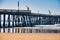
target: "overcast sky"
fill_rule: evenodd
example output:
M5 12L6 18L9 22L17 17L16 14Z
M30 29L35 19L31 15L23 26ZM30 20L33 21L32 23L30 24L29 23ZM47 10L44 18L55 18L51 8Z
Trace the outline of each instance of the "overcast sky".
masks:
M28 7L29 5L30 10L35 13L38 13L39 10L39 13L45 14L49 14L48 10L50 10L52 14L59 14L60 16L60 0L19 0L19 5L20 5L19 9L21 10L24 9L25 10L27 5ZM18 0L0 0L0 9L18 9L17 4Z

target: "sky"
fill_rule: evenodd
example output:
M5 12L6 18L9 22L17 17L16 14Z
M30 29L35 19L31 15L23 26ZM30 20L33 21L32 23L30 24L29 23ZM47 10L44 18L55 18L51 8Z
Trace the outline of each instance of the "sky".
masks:
M26 6L28 6L33 13L38 13L38 10L40 14L49 14L48 10L50 10L52 15L60 15L60 0L4 0L0 0L0 9L18 9L17 1L18 2L19 1L19 9L22 10L26 10L27 9Z

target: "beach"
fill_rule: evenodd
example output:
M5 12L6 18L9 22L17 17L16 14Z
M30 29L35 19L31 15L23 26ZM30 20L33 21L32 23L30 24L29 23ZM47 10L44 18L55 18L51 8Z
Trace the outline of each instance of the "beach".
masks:
M0 33L0 40L60 40L60 34L57 34L51 33L52 34L48 33L36 33L38 34L34 33Z

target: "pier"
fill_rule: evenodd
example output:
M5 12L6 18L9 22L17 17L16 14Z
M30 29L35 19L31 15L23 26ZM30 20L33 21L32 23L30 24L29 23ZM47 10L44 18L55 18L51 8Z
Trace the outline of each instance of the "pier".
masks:
M31 10L19 10L19 13L18 10L14 10L4 9L0 9L0 28L6 28L11 27L9 28L14 27L29 27L27 26L33 27L35 25L49 25L60 24L60 15L48 15L35 13L32 13Z
M19 10L19 13L18 10L6 9L0 9L0 32L7 32L10 33L8 32L15 33L19 33L19 32L22 33L50 33L48 32L53 33L60 33L60 29L58 30L59 29L55 30L57 29L52 30L48 29L50 30L46 29L42 29L44 28L40 29L42 28L35 29L25 28L23 27L31 27L31 28L35 26L33 25L49 25L60 24L60 15L48 15L44 14L32 13L31 10ZM22 26L22 30L21 28ZM2 30L3 30L4 31L2 31ZM6 31L6 30L7 30L8 31ZM43 31L42 32L42 30L43 30ZM21 31L22 32L20 32L20 31Z

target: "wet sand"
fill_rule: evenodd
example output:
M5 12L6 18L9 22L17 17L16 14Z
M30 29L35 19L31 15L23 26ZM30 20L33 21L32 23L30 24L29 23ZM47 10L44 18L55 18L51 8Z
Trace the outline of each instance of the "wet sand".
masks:
M0 40L60 40L60 34L50 34L46 33L44 34L45 33L41 34L43 33L38 34L34 34L30 33L32 34L27 33L29 34L25 33L0 33Z

